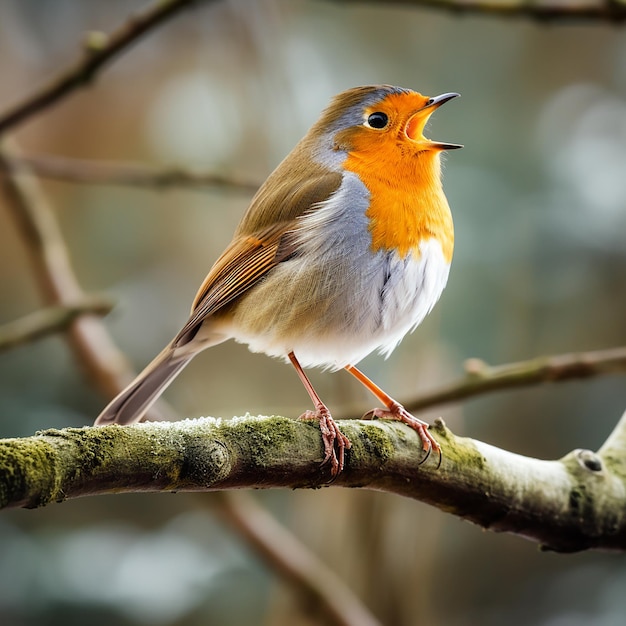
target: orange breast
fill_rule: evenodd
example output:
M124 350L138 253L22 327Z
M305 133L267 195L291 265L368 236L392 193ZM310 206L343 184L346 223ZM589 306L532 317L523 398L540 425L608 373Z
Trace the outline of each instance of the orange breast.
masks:
M419 256L419 246L421 242L435 238L441 245L446 261L451 262L453 252L454 236L451 212L441 184L439 154L434 151L411 153L411 147L391 141L382 141L373 149L359 149L351 151L343 164L344 168L357 174L370 192L370 203L367 213L369 220L373 251L384 250L396 250L403 259L409 254Z

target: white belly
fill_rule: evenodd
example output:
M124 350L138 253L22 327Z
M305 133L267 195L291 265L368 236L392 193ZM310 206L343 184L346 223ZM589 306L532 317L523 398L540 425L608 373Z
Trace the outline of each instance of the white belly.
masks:
M338 259L331 270L298 258L283 263L272 271L270 276L252 289L245 297L245 305L239 307L229 331L237 341L248 344L252 351L283 357L293 350L303 367L320 366L336 369L357 362L376 349L388 355L406 334L420 323L438 300L447 281L449 269L438 242L433 239L422 243L420 257L401 259L394 253L379 253L372 255L370 251L355 264L353 259ZM275 296L279 289L282 295L279 302Z

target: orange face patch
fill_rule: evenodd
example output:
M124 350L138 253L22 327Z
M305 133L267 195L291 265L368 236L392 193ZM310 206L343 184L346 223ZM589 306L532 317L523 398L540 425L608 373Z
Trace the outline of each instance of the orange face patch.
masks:
M449 206L442 189L440 167L439 149L429 146L429 141L423 137L422 130L433 109L425 107L430 99L417 93L388 95L384 100L365 111L364 122L371 113L382 112L388 116L388 123L385 128L371 128L366 125L349 128L337 134L337 147L349 153L342 166L357 175L370 192L370 204L367 211L373 251L395 249L402 258L409 254L419 255L420 242L435 238L440 242L446 260L451 261L453 248L453 225Z

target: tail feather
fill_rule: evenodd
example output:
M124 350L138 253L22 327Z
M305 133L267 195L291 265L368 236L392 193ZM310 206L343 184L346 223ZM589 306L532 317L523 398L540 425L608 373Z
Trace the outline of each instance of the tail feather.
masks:
M195 353L177 354L172 346L168 346L138 375L136 379L113 400L108 404L95 421L95 425L118 424L130 424L139 421L144 414L152 405L166 388L193 357Z

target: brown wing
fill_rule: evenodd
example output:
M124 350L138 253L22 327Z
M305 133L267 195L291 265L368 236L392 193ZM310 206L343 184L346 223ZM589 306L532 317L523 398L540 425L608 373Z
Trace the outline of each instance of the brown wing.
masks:
M279 262L282 257L277 255L281 238L289 224L283 224L253 236L242 236L234 239L209 272L195 297L190 318L174 340L174 344L184 344L193 337L203 320L236 298L253 285L266 273Z
M305 159L306 146L303 140L285 160L281 163L255 195L235 234L234 239L209 272L195 297L190 318L173 342L181 345L192 339L204 319L235 299L252 286L276 265L297 253L294 247L295 238L290 236L297 227L297 217L314 208L316 204L328 199L341 183L341 175Z

